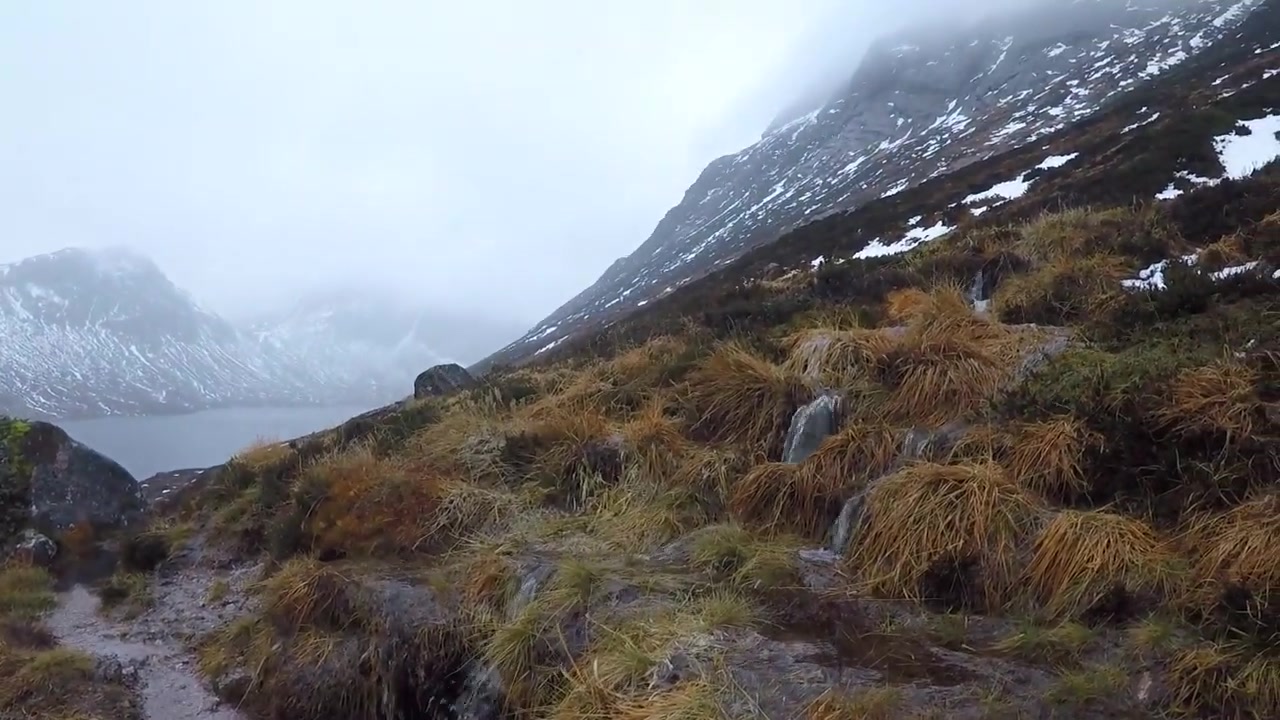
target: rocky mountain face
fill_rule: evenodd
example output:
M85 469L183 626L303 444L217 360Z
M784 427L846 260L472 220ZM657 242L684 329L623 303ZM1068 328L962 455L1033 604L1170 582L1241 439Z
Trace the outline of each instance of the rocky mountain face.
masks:
M976 20L962 30L918 31L876 42L842 90L816 110L772 125L760 141L738 153L714 160L636 252L615 262L597 282L480 366L521 362L578 335L598 329L804 224L835 212L852 210L1021 147L1031 146L1091 117L1211 49L1238 44L1265 0L1077 0L1067 3L1045 3L1022 12ZM1155 121L1154 110L1134 123Z
M435 350L425 329L430 321L421 313L379 300L348 294L310 300L288 312L245 328L202 308L147 259L122 250L93 251L70 249L0 266L0 344L6 372L0 373L0 412L39 419L181 412L222 406L317 404L379 404L408 395L419 371L449 359Z

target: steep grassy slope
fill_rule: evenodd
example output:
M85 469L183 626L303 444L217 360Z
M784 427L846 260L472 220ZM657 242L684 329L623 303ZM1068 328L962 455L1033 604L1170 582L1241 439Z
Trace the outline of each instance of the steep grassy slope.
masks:
M1269 718L1280 708L1274 528L1280 523L1280 284L1273 263L1214 278L1223 267L1277 256L1280 196L1272 192L1257 221L1231 228L1208 244L1184 234L1180 207L1223 192L1222 186L1196 190L1166 206L1057 211L1014 224L970 227L913 254L740 285L754 309L726 324L716 309L686 318L675 332L634 345L496 375L479 391L422 404L299 445L258 449L237 459L186 504L186 516L241 553L272 557L259 611L207 640L204 669L252 705L278 717L322 717L336 703L356 717L433 716L431 709L466 704L477 674L490 678L511 712L544 717L1144 717L1157 711ZM780 463L783 437L795 411L825 390L844 397L838 431L799 464ZM1170 264L1161 290L1127 289L1121 282L1159 259L1199 252L1199 265ZM991 312L975 312L964 291L977 268L993 270ZM856 496L859 508L839 554L827 550L843 506ZM1275 181L1266 173L1235 185L1235 199Z
M479 390L384 410L295 443L250 449L176 500L167 511L244 560L266 559L255 611L202 640L202 668L228 697L270 718L653 718L1150 717L1154 715L1260 718L1280 716L1280 249L1280 166L1232 179L1222 160L1237 120L1259 120L1280 106L1279 55L1249 52L1211 56L1176 81L1036 146L963 169L902 194L804 227L600 333L541 355L537 364L494 371ZM834 431L800 462L786 462L785 438L799 409L830 395L841 398ZM866 249L939 224L952 230L910 252L862 259ZM987 190L1014 181L1027 192L976 212Z

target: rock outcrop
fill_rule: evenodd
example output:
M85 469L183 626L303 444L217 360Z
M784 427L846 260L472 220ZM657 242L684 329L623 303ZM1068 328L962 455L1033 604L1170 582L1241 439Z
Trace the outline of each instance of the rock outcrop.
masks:
M454 363L435 366L423 372L414 381L414 395L415 399L447 395L474 387L478 384L475 378L463 367Z
M83 523L97 530L120 527L136 519L143 509L138 483L131 474L117 463L75 440L59 427L48 423L0 418L0 541L12 538L28 528L49 537L57 537L74 525Z

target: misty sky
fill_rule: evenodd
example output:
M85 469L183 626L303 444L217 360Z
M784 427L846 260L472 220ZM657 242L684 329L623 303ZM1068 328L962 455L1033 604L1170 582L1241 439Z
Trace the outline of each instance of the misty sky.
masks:
M126 245L151 256L179 284L213 309L236 315L287 301L306 289L344 280L401 288L430 303L533 323L591 283L613 260L638 246L711 158L750 145L782 106L817 78L845 75L870 37L950 4L941 0L466 0L222 0L216 3L169 0L33 0L0 5L0 263L69 246Z

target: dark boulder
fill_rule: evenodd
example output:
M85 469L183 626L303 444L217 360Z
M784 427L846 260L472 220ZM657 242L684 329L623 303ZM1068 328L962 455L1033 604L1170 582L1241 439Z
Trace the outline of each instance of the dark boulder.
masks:
M22 564L47 568L52 565L58 550L57 544L42 534L30 529L26 529L19 534L15 545L9 556Z
M27 528L55 538L78 523L97 529L118 528L139 518L143 505L138 483L129 472L115 462L73 439L62 429L52 424L0 418L0 543Z
M414 398L418 399L446 395L472 388L478 385L478 381L464 368L457 364L450 363L435 366L423 372L415 379L414 388Z

